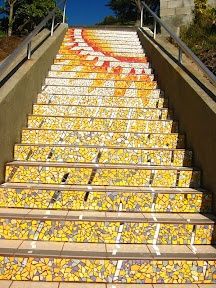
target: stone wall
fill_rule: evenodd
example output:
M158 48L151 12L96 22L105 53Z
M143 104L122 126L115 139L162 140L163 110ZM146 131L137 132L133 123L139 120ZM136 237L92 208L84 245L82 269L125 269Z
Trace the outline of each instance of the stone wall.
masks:
M176 33L178 29L177 27L188 24L191 21L193 16L192 12L194 7L194 0L160 0L160 15L163 21L169 25L169 27L173 28L173 29ZM209 0L208 3L212 6L216 6L216 0Z

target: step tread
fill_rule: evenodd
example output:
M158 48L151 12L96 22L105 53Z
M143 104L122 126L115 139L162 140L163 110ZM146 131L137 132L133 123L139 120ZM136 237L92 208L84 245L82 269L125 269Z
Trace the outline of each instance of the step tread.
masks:
M59 188L62 192L67 191L76 191L76 192L80 191L103 192L119 192L146 193L159 193L176 194L180 193L187 194L191 193L196 194L201 194L206 193L210 194L208 191L201 188L195 188L197 189L191 188L174 188L166 187L168 188L158 187L153 187L155 188L149 187L140 187L118 186L105 186L97 185L99 186L89 185L69 185L65 186L65 185L48 184L44 184L38 183L40 184L28 183L13 183L7 182L0 185L0 188L5 189L28 189L46 190L59 191Z
M7 256L36 257L34 256L47 258L52 257L86 259L132 259L165 260L206 260L216 260L216 247L209 245L193 245L193 248L189 245L157 245L155 250L155 245L135 244L113 244L91 243L73 243L37 241L33 242L24 240L4 240L0 239L0 256ZM192 252L196 250L196 253Z
M87 222L91 221L96 222L125 222L129 223L133 222L138 223L159 223L182 224L189 224L193 225L197 224L203 225L214 224L216 220L216 216L212 214L188 213L157 213L125 212L111 212L89 211L86 210L82 211L58 210L42 210L38 209L12 208L0 208L0 218L11 219L20 219L29 220L34 219L48 221L50 220L55 221L83 221Z
M134 147L130 147L126 148L119 146L108 146L90 145L83 145L57 144L56 143L52 144L34 144L18 143L20 144L15 144L16 147L49 147L53 148L57 147L68 148L96 148L101 149L118 150L116 149L125 150L135 150L154 151L178 151L182 152L187 151L189 152L193 151L189 149L177 148L150 148Z
M166 170L195 171L199 171L199 169L193 167L163 166L147 165L143 165L137 164L139 165L123 164L125 165L119 164L104 164L98 163L100 164L94 163L63 163L56 163L44 162L36 161L38 162L24 161L13 161L8 163L7 162L7 166L34 166L55 167L80 168L84 168L111 169L121 169L152 170Z
M97 105L89 105L89 106L78 104L70 104L72 105L66 104L49 104L37 103L32 106L37 107L37 106L52 107L50 108L54 107L58 108L65 107L71 108L82 107L83 109L90 108L96 108L113 109L117 109L121 110L124 109L137 110L158 111L167 111L171 112L168 108L164 107L160 108L155 107L149 108L151 107L130 107L126 106L126 107L121 106L117 106ZM87 95L86 97L88 97Z
M18 281L0 280L0 287L3 288L38 288L39 285L41 287L39 288L144 288L142 287L149 288L216 288L216 284L145 284L145 286L142 285L144 284L123 284L125 283L119 284L109 284L101 283L95 284L97 283L91 284L93 283L74 283L52 282L44 282L40 281L40 285L38 282L28 281Z

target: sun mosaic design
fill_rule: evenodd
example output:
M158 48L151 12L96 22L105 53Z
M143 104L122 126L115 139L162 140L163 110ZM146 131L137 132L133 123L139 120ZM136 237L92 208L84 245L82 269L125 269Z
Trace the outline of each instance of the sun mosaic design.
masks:
M0 186L0 208L20 208L12 213L0 214L0 240L23 241L27 244L34 242L38 245L36 250L16 248L13 254L5 253L0 256L0 280L107 283L135 284L156 283L216 283L216 262L209 255L199 258L196 254L176 253L174 245L191 252L190 245L203 245L216 243L215 222L206 217L186 219L180 213L211 213L212 194L199 190L202 173L192 168L192 151L185 150L185 136L178 133L178 123L172 120L173 113L168 108L168 103L158 86L147 58L138 39L136 32L131 32L79 29L69 29L66 34L37 101L33 106L33 114L28 116L28 127L22 130L22 143L15 145L14 153L15 161L6 166L6 185ZM72 245L104 245L107 250L90 250L74 249ZM154 245L172 245L170 253L155 254ZM111 255L110 247L129 246L123 251ZM86 214L97 213L102 215L77 218L80 213ZM139 244L146 249L136 250ZM54 244L61 248L51 249Z
M157 90L157 83L153 80L153 76L147 60L138 41L137 44L137 49L133 51L122 47L122 44L132 40L121 38L115 41L111 38L105 41L97 31L84 30L80 29L69 29L54 64L61 63L59 72L79 70L72 74L67 75L75 78L65 79L62 83L62 79L48 79L46 84L48 87L44 90L49 93L60 93L68 94L70 90L70 86L74 86L73 93L80 95L93 95L98 92L103 96L143 96L147 98L152 96L159 97L159 90ZM54 72L53 76L61 75L62 73ZM59 83L61 87L51 87L52 84L58 86ZM87 80L78 80L82 77Z

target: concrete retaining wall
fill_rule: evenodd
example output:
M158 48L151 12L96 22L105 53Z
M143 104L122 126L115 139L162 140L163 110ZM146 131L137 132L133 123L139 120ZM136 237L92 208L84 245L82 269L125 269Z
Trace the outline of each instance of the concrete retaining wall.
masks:
M20 142L21 130L26 125L27 114L31 113L33 103L35 100L37 95L40 91L46 76L50 67L63 39L67 29L67 25L61 24L54 33L53 37L49 37L35 53L33 54L32 59L24 63L21 67L2 87L0 93L0 182L4 182L4 175L5 163L13 159L13 150L14 144Z
M192 21L193 16L192 12L194 8L194 0L160 0L160 15L162 20L176 32L177 32L177 27L188 24ZM215 7L216 5L216 0L208 0L208 4Z
M193 149L194 161L194 165L202 170L202 186L213 193L213 204L214 212L216 212L216 102L210 98L208 94L193 80L173 61L146 35L139 31L138 30L139 37L153 67L157 73L160 88L164 91L169 100L169 108L174 111L174 119L179 120L180 130L181 132L186 133L187 147Z

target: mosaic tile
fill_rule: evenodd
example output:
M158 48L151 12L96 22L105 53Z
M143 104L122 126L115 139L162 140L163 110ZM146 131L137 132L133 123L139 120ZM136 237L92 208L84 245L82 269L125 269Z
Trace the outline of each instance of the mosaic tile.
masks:
M43 91L43 92L53 94L61 94L82 95L89 95L110 96L114 96L119 97L123 96L128 97L152 97L159 98L160 96L160 90L156 89L150 89L152 88L146 89L141 89L137 90L137 89L124 88L120 87L110 88L106 88L96 87L90 91L89 87L85 87L79 86L81 87L60 86L46 86Z
M29 189L0 189L0 207L36 208L41 209L47 209L45 208L53 209L85 210L108 211L119 211L121 206L122 211L151 212L183 212L187 213L192 212L211 212L211 201L212 199L211 194L205 193L201 194L201 193L184 194L179 192L175 194L158 193L152 194L153 193L121 192L89 192L87 201L86 199L85 201L86 191L61 191Z
M183 166L190 166L191 162L191 152L182 150L152 150L120 149L84 147L50 146L25 146L15 145L14 160L27 161L39 161L62 162L70 163L77 162L90 162L95 163L96 160L98 163L123 164L139 164L146 165L150 164L154 165Z
M172 133L173 134L151 134L127 133L99 132L77 131L50 130L37 129L29 130L23 130L22 135L22 143L35 144L53 144L88 145L109 146L147 148L182 148L184 144L184 136Z
M166 106L167 104L165 99L161 98L153 98L149 99L144 97L137 98L133 97L129 98L127 97L97 96L90 96L68 95L51 95L44 93L38 95L37 103L44 104L67 105L80 105L89 106L93 105L98 106L109 106L113 107L116 106L120 107L149 108L162 108Z
M69 106L63 105L65 106L55 105L34 105L33 110L33 114L40 115L53 115L57 116L78 117L81 115L84 117L94 117L109 118L111 117L115 119L117 118L134 119L157 120L166 120L170 117L167 109L152 109L130 108L107 107L87 106Z
M124 119L94 118L90 117L86 118L58 116L37 116L33 115L28 117L28 128L54 129L72 130L87 131L126 132L151 133L166 133L177 132L177 123L170 120L158 120L160 121L152 120L145 120L137 119L128 120Z
M199 237L200 229L203 233L203 237L198 244L210 244L212 240L213 225L205 225L185 224L177 223L173 224L169 223L160 223L160 228L157 240L155 237L157 226L159 222L155 223L135 222L126 222L122 223L119 221L94 221L93 219L90 221L68 221L41 220L19 219L0 219L0 239L11 240L35 240L35 239L43 241L68 242L93 243L103 243L114 244L118 242L126 244L134 243L139 244L151 244L155 243L155 239L157 244L178 244L190 244L192 237L193 227L196 226L195 238ZM209 241L207 243L205 237L207 233Z
M123 283L134 283L138 284L153 283L188 283L215 283L215 262L211 261L207 262L202 260L198 261L178 260L168 260L164 261L154 260L119 260L87 259L72 259L50 258L38 258L30 257L28 258L12 256L13 257L0 257L0 267L2 270L0 277L1 280L22 280L45 281L84 282L96 282ZM117 266L121 268L116 272ZM205 275L206 266L207 268L207 274Z

